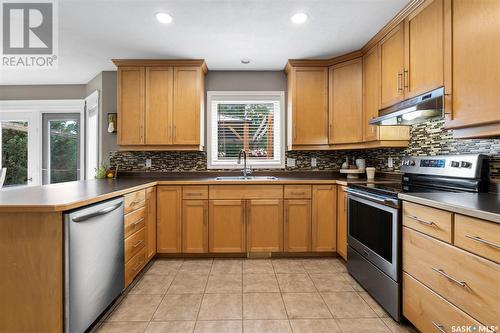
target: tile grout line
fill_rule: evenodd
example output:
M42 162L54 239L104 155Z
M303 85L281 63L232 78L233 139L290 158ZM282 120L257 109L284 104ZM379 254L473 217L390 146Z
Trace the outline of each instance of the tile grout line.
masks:
M210 269L208 273L207 278L204 289L202 294L202 298L200 304L198 308L197 314L195 320L195 324L193 328L193 333L196 329L196 327L199 321L199 314L201 310L202 305L206 295L206 292L208 284L210 277L214 264L214 259L212 259Z
M293 333L293 328L291 322L286 305L285 300L284 302L283 294L278 278L274 265L275 264L271 261L270 260L271 266L273 269L274 274L280 295L283 305L285 309L286 314L289 327L291 332Z

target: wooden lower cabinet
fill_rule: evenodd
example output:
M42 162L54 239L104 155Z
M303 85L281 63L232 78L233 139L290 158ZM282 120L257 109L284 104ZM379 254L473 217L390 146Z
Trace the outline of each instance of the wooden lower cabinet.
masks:
M157 253L180 253L182 249L181 245L182 241L181 235L182 229L182 221L181 217L182 211L182 186L157 186Z
M246 252L245 200L209 200L209 252L216 253L239 253Z
M336 251L337 237L336 223L337 219L337 190L335 185L314 185L312 191L312 243L311 250L317 252L323 252L325 251L332 252Z
M288 199L284 201L284 252L306 252L311 251L311 200L307 199Z
M145 220L146 242L147 260L152 259L156 253L157 242L156 241L157 215L157 192L156 187L151 187L146 190L146 207Z
M182 249L183 253L208 253L208 200L183 200L182 219Z
M347 222L348 218L347 213L347 196L345 192L345 187L339 185L337 193L337 253L345 260L347 260Z
M283 251L283 199L253 199L246 201L247 239L247 252L279 252Z

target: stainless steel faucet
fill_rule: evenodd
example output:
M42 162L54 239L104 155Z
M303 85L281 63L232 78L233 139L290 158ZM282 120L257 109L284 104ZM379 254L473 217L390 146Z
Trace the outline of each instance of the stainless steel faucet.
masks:
M243 154L244 160L244 165L242 170L241 170L243 177L247 177L247 176L251 175L252 172L250 168L247 168L247 152L243 149L242 148L239 152L237 163L240 164L241 164L241 158Z

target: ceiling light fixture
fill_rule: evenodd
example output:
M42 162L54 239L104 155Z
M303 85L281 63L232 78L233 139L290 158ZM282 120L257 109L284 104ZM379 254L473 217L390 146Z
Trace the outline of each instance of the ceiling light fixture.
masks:
M241 62L243 64L249 64L250 62L250 60L248 59L242 59Z
M303 13L296 13L291 17L291 21L295 24L301 24L306 22L308 18L307 14Z
M163 12L159 12L155 14L155 16L158 22L165 24L168 24L172 22L173 20L172 16L167 13Z

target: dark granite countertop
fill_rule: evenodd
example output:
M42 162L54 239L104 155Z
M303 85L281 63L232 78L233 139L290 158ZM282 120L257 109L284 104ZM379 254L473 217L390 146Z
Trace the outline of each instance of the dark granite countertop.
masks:
M494 222L500 223L500 194L490 193L461 193L440 192L436 193L400 193L399 196L400 199L453 212Z

